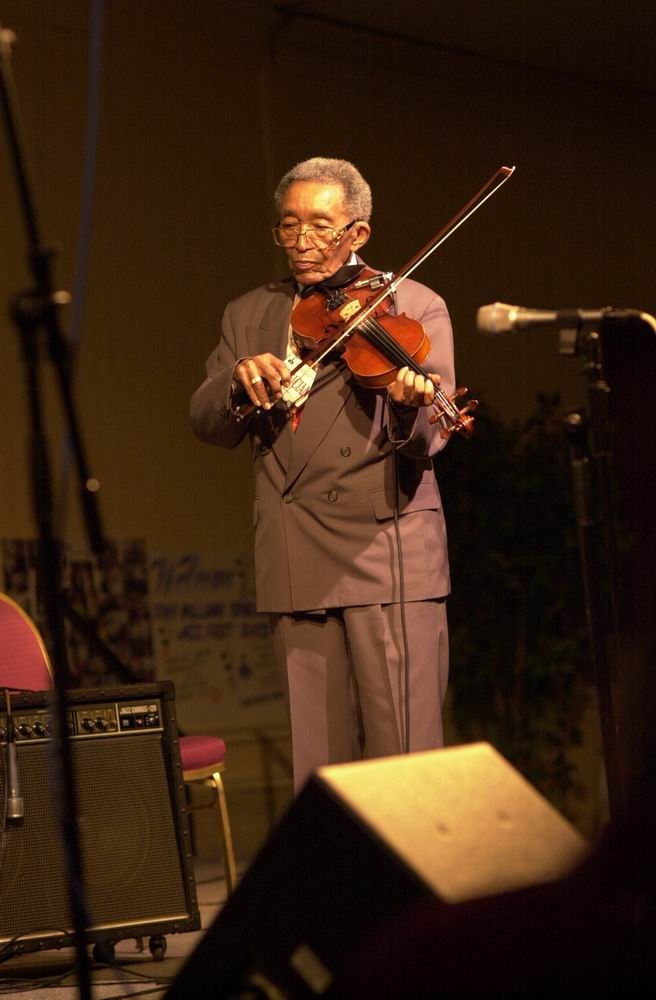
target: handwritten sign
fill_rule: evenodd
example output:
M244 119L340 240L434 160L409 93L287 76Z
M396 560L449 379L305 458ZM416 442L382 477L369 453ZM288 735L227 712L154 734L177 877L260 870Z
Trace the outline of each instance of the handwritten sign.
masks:
M250 554L215 557L197 553L153 554L149 564L149 590L158 677L172 680L176 687L176 699L182 727L188 731L220 731L222 727L237 728L284 723L286 718L280 680L273 660L267 618L255 612L253 573Z

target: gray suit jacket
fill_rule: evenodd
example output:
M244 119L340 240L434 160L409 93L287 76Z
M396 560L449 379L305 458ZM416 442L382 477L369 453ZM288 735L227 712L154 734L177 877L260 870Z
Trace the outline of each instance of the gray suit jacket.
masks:
M294 433L281 406L238 423L230 409L230 396L234 365L241 358L267 352L285 358L294 290L290 280L260 287L229 303L223 317L221 341L206 363L207 377L191 400L192 427L202 441L234 448L247 434L250 439L255 477L254 521L257 604L259 611L284 613L344 606L419 600L445 596L450 590L445 522L430 457L445 444L436 425L428 425L429 410L399 412L388 403L387 390L361 388L341 361L325 365L304 408L298 429ZM396 311L422 322L432 345L423 367L442 374L442 388L450 395L454 388L453 337L445 302L427 287L406 279L396 293ZM394 515L397 491L403 572L402 595ZM398 453L398 491L395 487L394 453Z

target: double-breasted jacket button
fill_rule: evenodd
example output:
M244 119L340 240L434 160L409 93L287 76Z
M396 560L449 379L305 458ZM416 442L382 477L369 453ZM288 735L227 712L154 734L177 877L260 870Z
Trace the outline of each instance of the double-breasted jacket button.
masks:
M335 490L331 490L328 494L328 501L333 502L337 501L338 497L338 492Z
M288 494L283 495L282 499L283 503L287 504L292 503L294 499L293 495L288 493Z
M344 446L340 448L340 454L344 457L349 457L351 453L351 450L349 446Z

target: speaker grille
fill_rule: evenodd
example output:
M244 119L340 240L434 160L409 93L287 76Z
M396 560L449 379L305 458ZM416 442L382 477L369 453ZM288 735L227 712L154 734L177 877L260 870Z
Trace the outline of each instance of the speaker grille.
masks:
M111 738L85 739L73 743L72 750L90 929L118 923L150 922L187 914L188 910L161 734L141 734ZM59 822L49 743L17 745L18 764L25 807L25 818L19 823L6 824L0 852L0 937L71 929L68 901L66 865ZM0 766L0 802L4 801L6 774Z

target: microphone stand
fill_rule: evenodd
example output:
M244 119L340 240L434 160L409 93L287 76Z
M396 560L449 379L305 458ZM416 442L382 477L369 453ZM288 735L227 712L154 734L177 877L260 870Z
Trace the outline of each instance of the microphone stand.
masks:
M61 563L61 545L53 526L53 487L42 410L39 369L43 339L50 360L55 368L65 416L81 485L81 499L86 528L92 552L101 555L104 545L93 482L89 476L71 392L71 354L59 324L58 308L71 300L68 293L54 290L52 280L53 250L45 246L41 239L22 137L18 101L11 63L11 48L15 38L13 32L0 28L0 92L9 149L13 164L29 247L29 261L34 285L15 298L11 305L11 314L18 332L25 368L30 424L31 479L34 511L38 534L39 574L47 636L50 642L54 685L54 743L58 785L54 792L60 805L60 822L69 880L68 889L73 927L79 992L83 1000L91 1000L91 986L87 942L88 915L85 900L81 847L77 818L77 800L67 721L67 694L71 681L66 645L64 615L67 602L62 592Z
M624 815L628 804L618 756L620 737L613 695L618 657L619 633L616 536L612 492L609 402L610 389L604 378L600 337L597 331L584 332L585 321L579 313L559 314L560 354L585 356L584 372L587 380L587 413L576 409L565 416L563 426L568 441L578 533L586 619L596 685L608 795L610 819L615 820Z

